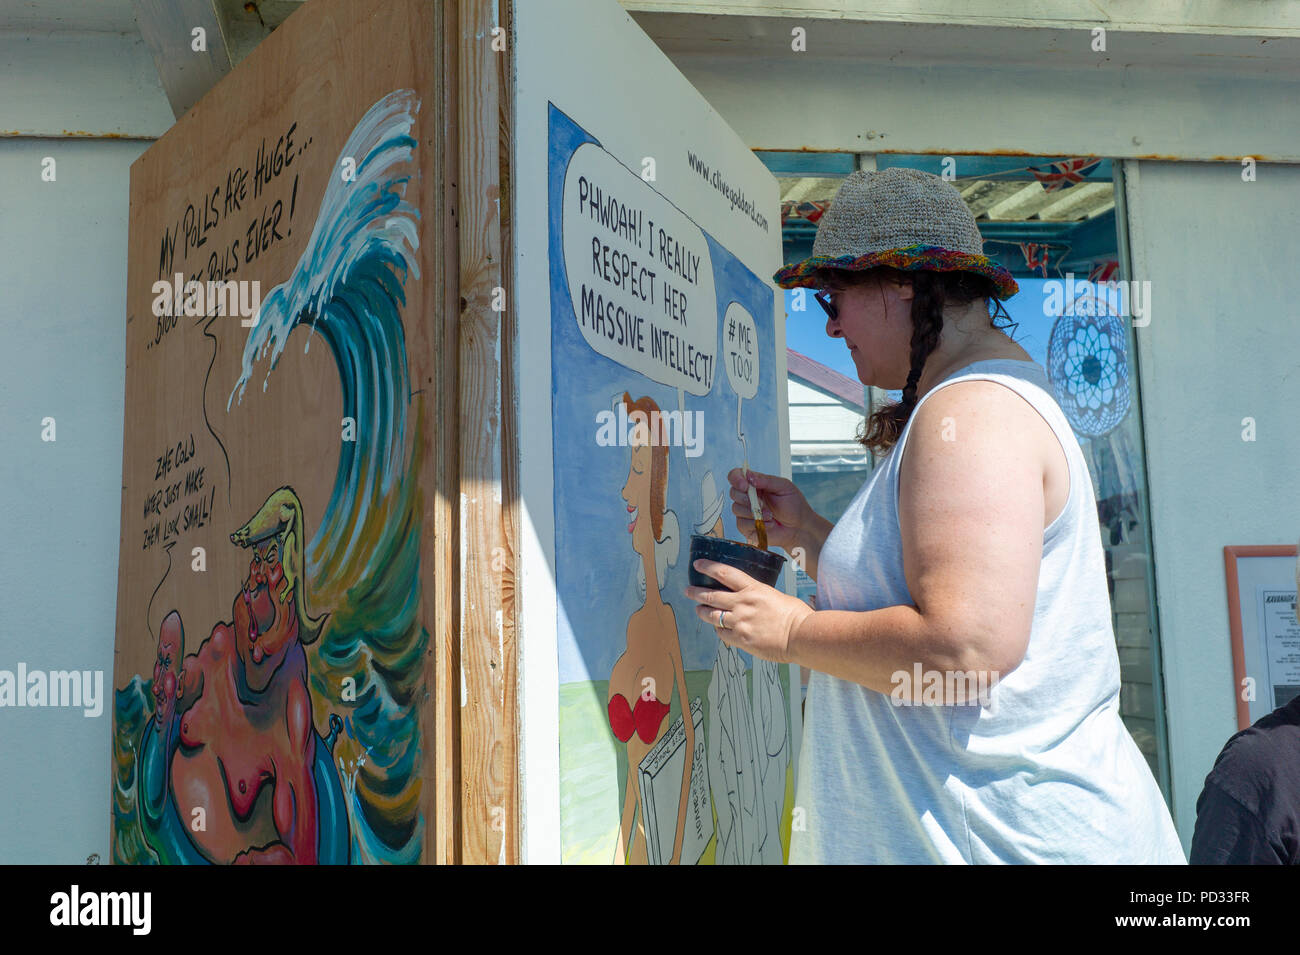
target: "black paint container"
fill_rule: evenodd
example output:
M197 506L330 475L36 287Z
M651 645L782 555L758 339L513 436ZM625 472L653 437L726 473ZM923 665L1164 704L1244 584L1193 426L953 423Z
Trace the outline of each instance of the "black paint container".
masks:
M774 587L786 560L784 556L743 543L705 535L692 535L688 578L691 585L710 589L731 590L720 582L711 577L696 570L694 564L697 559L712 560L729 565L770 586Z

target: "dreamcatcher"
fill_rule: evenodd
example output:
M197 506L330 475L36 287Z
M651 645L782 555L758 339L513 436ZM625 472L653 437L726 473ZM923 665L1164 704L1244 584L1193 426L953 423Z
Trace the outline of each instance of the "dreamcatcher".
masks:
M1124 323L1118 314L1105 302L1090 294L1076 300L1054 324L1049 338L1047 371L1060 404L1076 433L1091 439L1107 434L1123 420L1129 410L1131 397Z

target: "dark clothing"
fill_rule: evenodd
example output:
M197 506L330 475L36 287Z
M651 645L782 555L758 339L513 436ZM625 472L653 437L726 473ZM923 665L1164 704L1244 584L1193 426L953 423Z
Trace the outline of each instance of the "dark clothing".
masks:
M1300 864L1300 695L1229 739L1207 777L1197 805L1197 818L1189 856L1190 864Z

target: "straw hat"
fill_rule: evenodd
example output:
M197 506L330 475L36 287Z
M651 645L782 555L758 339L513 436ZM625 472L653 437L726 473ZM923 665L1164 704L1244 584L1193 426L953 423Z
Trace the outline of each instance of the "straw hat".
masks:
M996 284L998 299L1006 299L1017 293L1019 287L1009 271L986 256L976 221L954 186L931 173L904 167L891 167L881 171L858 170L846 177L819 223L811 257L778 270L773 277L778 286L786 288L814 286L811 276L819 268L859 270L885 265L902 270L967 271L985 275Z

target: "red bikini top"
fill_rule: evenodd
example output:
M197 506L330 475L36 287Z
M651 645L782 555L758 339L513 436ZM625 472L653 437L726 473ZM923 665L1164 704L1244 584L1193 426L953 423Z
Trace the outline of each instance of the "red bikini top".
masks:
M629 707L626 698L621 694L615 694L609 699L608 712L611 728L618 740L627 742L635 731L644 743L652 743L663 720L670 710L670 706L652 697L638 696L634 707Z

